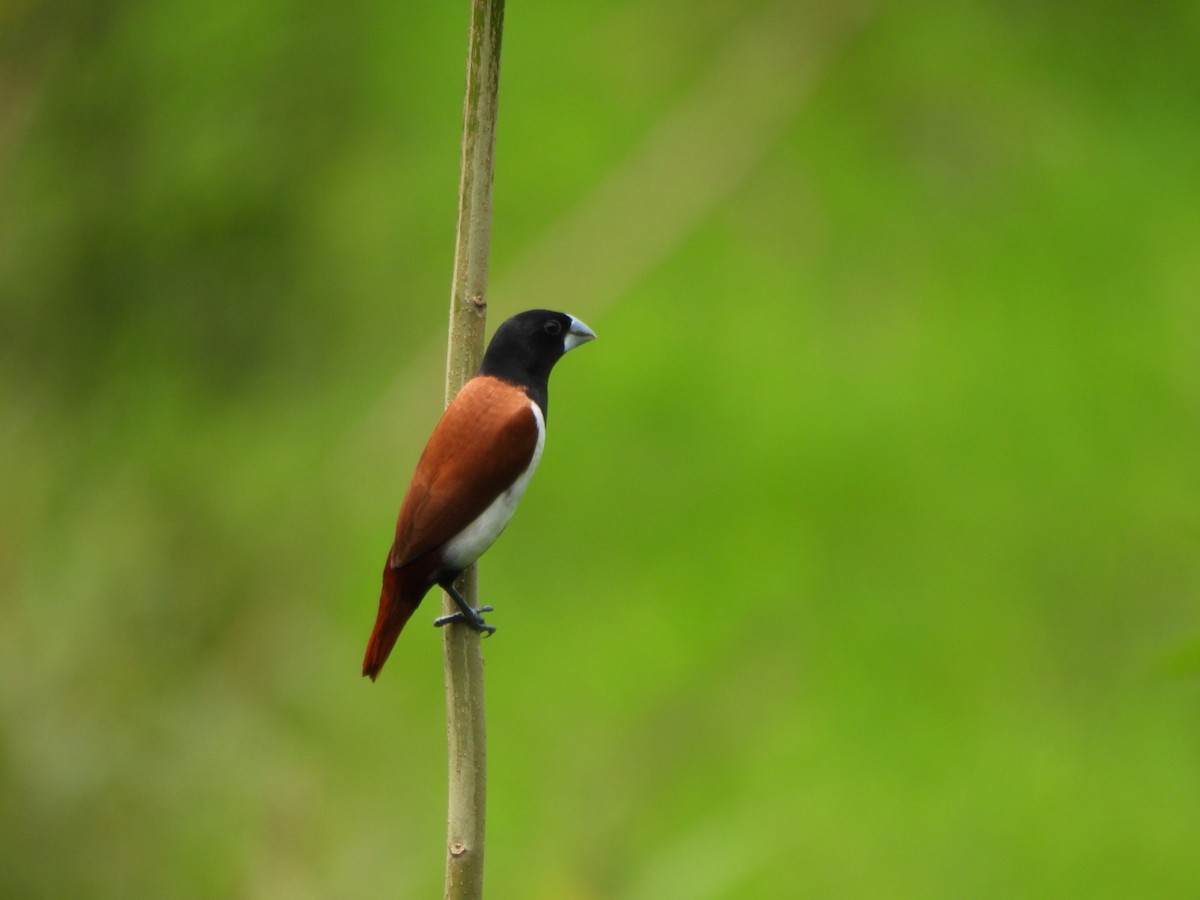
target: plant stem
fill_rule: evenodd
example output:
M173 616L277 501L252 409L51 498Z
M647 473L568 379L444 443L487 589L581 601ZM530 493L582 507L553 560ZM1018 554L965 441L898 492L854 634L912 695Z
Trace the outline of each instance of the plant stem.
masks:
M490 237L493 160L504 0L472 0L454 273L449 322L446 392L447 404L475 372L481 360L487 303L486 290ZM448 818L445 896L448 900L478 900L482 897L486 796L486 725L482 658L479 633L462 625L443 629L448 745ZM461 577L457 586L469 604L477 606L476 569L472 565ZM448 595L443 596L443 610L449 615L458 609Z

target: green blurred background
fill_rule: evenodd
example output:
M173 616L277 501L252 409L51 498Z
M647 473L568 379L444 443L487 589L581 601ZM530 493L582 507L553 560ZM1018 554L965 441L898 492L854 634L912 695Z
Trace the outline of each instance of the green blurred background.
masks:
M512 2L507 13L497 156L490 326L531 305L567 309L601 335L555 370L548 451L520 513L480 569L499 634L485 644L490 731L487 887L490 898L1200 897L1200 8L1194 3L740 3L622 0L607 5ZM441 646L427 601L374 686L358 676L397 505L440 404L457 182L468 4L9 1L0 10L0 892L10 897L438 897L443 869L445 762Z

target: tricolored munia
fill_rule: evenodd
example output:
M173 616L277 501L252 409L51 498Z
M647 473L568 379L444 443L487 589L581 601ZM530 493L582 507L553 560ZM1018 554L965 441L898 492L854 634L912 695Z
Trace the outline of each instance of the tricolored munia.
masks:
M457 394L437 424L421 456L399 512L394 540L384 568L378 616L366 650L362 674L376 679L402 629L430 588L438 584L453 598L459 612L435 620L437 626L458 621L484 633L496 630L480 616L492 607L471 608L454 586L454 580L494 542L507 524L539 462L544 445L549 372L568 350L595 338L593 330L567 313L531 309L507 320L497 330L486 351L477 374Z

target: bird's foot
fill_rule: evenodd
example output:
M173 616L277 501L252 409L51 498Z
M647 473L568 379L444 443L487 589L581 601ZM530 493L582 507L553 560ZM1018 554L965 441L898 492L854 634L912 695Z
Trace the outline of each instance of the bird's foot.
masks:
M490 635L496 631L496 626L487 624L482 618L481 613L493 611L493 606L483 606L473 610L468 606L455 613L437 618L433 623L435 627L441 627L451 623L459 622L467 625L477 631Z

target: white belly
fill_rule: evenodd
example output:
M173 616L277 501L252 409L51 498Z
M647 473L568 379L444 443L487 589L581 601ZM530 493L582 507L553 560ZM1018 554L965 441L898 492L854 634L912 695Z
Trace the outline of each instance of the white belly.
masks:
M506 491L502 492L478 517L445 545L444 560L457 569L465 568L478 559L500 535L513 515L520 499L537 467L543 450L545 435L544 419L539 406L531 401L530 405L536 420L538 435L532 458L527 468Z

